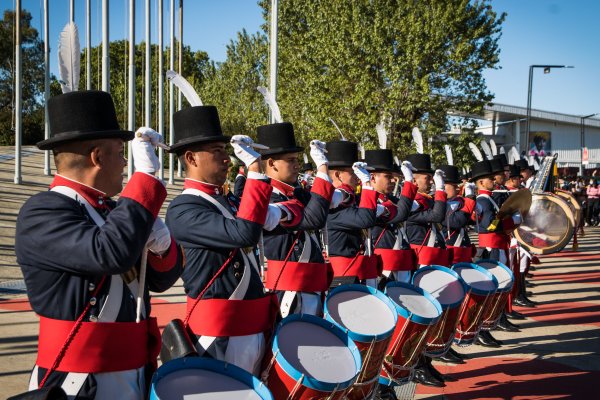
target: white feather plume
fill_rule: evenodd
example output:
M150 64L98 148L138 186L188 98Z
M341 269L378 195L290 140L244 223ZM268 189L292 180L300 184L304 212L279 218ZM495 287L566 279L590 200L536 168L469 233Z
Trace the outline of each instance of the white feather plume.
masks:
M73 22L69 22L64 28L59 37L58 54L59 72L61 88L63 93L67 93L73 91L78 91L80 76L80 46L77 25Z
M515 162L519 160L520 160L520 155L516 147L514 146L513 145L509 152L508 156L509 160L509 163L513 164Z
M506 154L505 148L502 146L500 146L499 149L499 154Z
M309 163L309 161L308 157L306 153L303 153L303 159L305 164Z
M393 159L394 157L394 161L396 165L401 166L400 160L399 160L398 156L394 156Z
M480 143L486 157L489 160L493 159L493 155L490 147L488 143L484 140L482 140L481 143Z
M364 160L365 158L365 149L362 143L360 143L358 144L358 148L360 155L361 159Z
M184 77L172 70L167 70L166 75L167 79L171 81L181 92L185 97L191 106L202 106L203 104L199 96L193 87Z
M467 169L466 171L465 167L463 167L462 170L463 175L466 175L467 173Z
M446 154L448 165L454 165L453 158L452 150L450 146L446 144L444 147Z
M379 145L381 149L386 149L387 147L387 140L389 133L385 127L383 121L376 125L376 128Z
M417 153L422 154L424 153L423 139L422 135L420 131L417 127L414 127L412 131L412 135L414 143L415 143Z
M490 139L489 144L491 148L492 155L494 156L498 154L498 151L497 146L494 140L492 139Z
M263 96L266 103L270 109L275 123L279 123L283 122L281 115L280 109L273 96L266 87L258 86L257 89Z
M484 159L482 154L478 147L473 143L471 141L469 144L469 148L470 148L473 154L478 161L483 161Z
M334 120L330 117L329 118L329 119L338 131L340 135L342 141L346 141L347 140L344 136L342 132Z

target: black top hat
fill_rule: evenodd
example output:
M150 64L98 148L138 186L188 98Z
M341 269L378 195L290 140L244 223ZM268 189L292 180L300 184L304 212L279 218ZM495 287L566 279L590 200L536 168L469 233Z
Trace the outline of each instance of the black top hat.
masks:
M530 166L527 160L522 159L520 160L515 161L514 165L516 165L520 167L522 171L523 170L528 169L533 171L535 170L533 166Z
M473 164L471 171L471 180L474 181L481 178L488 177L492 177L496 171L495 172L490 160L483 160Z
M131 140L134 135L131 131L122 130L119 126L116 115L114 104L110 94L102 91L75 91L52 97L48 101L48 113L50 133L50 138L36 144L40 150L49 150L67 142L112 138L119 138L123 140Z
M493 170L493 173L502 173L504 172L504 168L502 164L501 160L497 159L491 159L493 160L489 160L491 166Z
M451 165L442 165L437 168L441 170L445 173L445 183L460 184L461 182L461 175L460 175L458 167Z
M409 161L416 170L416 173L433 174L434 172L431 165L431 159L429 154L412 154L407 156L406 160Z
M358 144L350 141L331 141L326 143L328 166L331 168L345 168L352 167L353 164L358 161Z
M500 161L502 165L503 169L504 168L508 166L508 160L506 156L506 154L498 154L493 156L493 159L496 159Z
M461 179L464 180L471 180L472 176L472 172L470 171L469 171L465 172L465 173L461 175Z
M307 163L304 163L301 168L300 170L301 172L305 172L310 170L314 170L315 169L311 162Z
M171 146L170 152L180 154L187 148L198 143L217 142L229 142L231 136L224 136L222 132L218 112L216 106L196 106L186 108L174 113L173 118L175 144Z
M509 173L510 173L509 177L512 178L516 177L520 177L521 168L517 165L509 165Z
M375 171L391 171L396 172L394 165L393 155L391 150L387 149L379 149L375 150L365 150L365 161L367 165L368 170Z
M257 129L257 139L259 143L269 147L269 149L263 150L260 151L261 155L271 155L289 153L296 153L304 150L296 144L293 126L290 122L283 122L260 126Z

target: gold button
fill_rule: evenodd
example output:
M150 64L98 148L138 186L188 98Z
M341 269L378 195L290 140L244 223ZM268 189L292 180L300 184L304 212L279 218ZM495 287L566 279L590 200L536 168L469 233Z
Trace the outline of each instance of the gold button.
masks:
M242 276L241 275L239 272L235 272L237 273L234 273L235 278L238 279Z
M96 297L92 297L89 302L92 306L96 305L97 301Z
M93 283L89 283L88 289L89 291L93 291L95 288L95 284Z

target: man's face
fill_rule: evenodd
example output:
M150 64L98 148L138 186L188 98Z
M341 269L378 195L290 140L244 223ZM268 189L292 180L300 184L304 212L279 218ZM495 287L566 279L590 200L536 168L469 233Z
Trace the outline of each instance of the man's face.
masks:
M478 179L478 188L481 189L485 190L492 191L494 187L494 182L493 178L491 176Z
M503 170L502 172L495 174L494 177L495 183L499 185L504 185L506 181L506 176Z
M390 172L376 172L371 174L371 184L374 189L378 192L384 194L389 194L394 190L395 180L393 176Z
M190 177L215 185L223 185L227 177L230 161L226 143L220 142L214 142L212 143L207 143L194 150L190 150L185 152L186 166Z
M521 171L521 176L525 182L526 181L532 176L532 174L531 170L527 169L525 169Z
M431 189L433 183L431 174L418 173L414 173L414 181L418 188L418 191L422 193L428 193Z
M509 185L514 188L518 188L520 186L521 182L521 178L519 177L512 177L508 182Z
M351 168L341 168L333 171L333 174L329 174L332 178L333 183L334 187L339 187L343 185L346 185L350 187L355 191L357 186L358 186L359 180Z
M451 183L445 183L445 191L449 199L457 196L459 192L459 188L457 184Z
M98 173L99 189L105 192L109 197L114 196L122 191L123 184L123 171L128 162L124 156L124 151L123 140L119 139L103 139L98 141L96 146L100 170Z
M297 153L288 153L280 155L276 158L267 159L268 166L267 173L270 177L289 184L294 184L297 180L300 168L298 160Z

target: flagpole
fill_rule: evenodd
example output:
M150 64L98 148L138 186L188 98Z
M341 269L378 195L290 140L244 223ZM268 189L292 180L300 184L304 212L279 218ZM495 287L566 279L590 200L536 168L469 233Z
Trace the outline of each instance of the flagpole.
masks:
M15 21L16 30L15 49L15 103L15 167L14 184L22 184L21 167L21 150L22 128L22 97L21 90L22 78L21 47L21 0L16 0Z
M49 60L50 56L49 37L49 13L48 4L49 0L44 0L44 77L44 111L45 115L44 122L44 135L45 139L49 138L48 110L47 105L50 95L50 71ZM47 149L44 153L44 175L51 175L50 160L50 151Z
M106 92L110 92L110 68L109 49L109 0L102 0L102 90Z
M271 0L271 10L270 33L270 37L269 78L269 89L275 101L277 97L277 69L278 47L278 0ZM269 121L274 124L273 114L271 111Z
M91 90L91 11L90 0L86 0L86 49L87 47L86 56L86 90Z
M129 49L128 72L128 131L135 131L135 96L136 92L135 87L136 76L135 73L135 0L129 0ZM133 173L133 158L131 141L128 141L127 145L129 162L128 163L128 181Z
M163 69L164 71L163 54L163 0L158 0L158 45L159 49L158 70L158 125L157 130L164 137L164 94L163 92L164 80ZM159 154L160 170L159 177L162 181L164 178L164 152L163 148L159 148Z
M175 46L174 39L175 9L175 0L170 0L170 66L170 70L174 70L174 48ZM174 106L174 84L169 80L169 145L174 145L174 126L173 122ZM174 179L174 157L173 153L169 153L169 178L168 183L173 185Z
M178 13L179 19L179 43L178 41L179 52L178 56L179 58L178 62L179 66L178 65L179 74L183 76L182 63L183 55L182 57L183 44L182 46L183 38L183 0L179 0L179 9ZM182 106L182 93L180 89L178 92L178 110L181 110ZM180 177L182 176L182 166L180 161L178 159L178 171L177 176Z
M151 126L151 65L151 43L150 24L151 20L150 9L150 0L146 0L145 3L145 38L146 42L145 61L145 111L144 124L147 128Z

